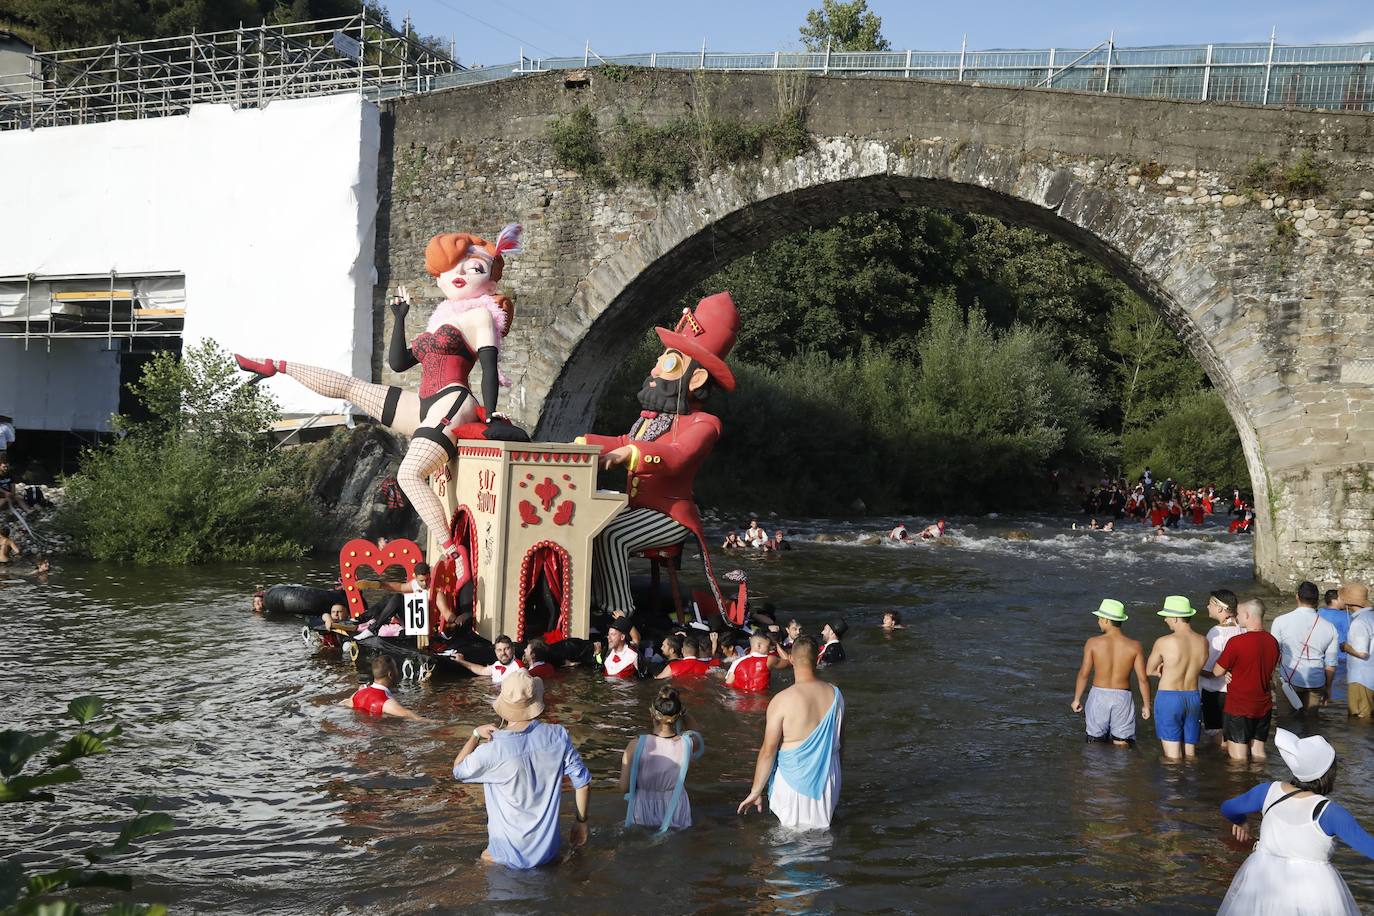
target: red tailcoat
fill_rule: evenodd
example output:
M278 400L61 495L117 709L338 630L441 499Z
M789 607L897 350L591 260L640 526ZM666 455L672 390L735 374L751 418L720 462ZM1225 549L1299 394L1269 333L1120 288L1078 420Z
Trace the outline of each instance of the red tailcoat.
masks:
M616 437L589 434L581 438L588 444L599 446L603 454L623 446L632 446L638 451L629 461L628 508L649 508L666 514L693 532L704 546L705 540L700 515L693 496L693 482L698 469L713 449L720 435L721 425L718 417L694 407L688 414L677 416L667 431L652 441L632 439L628 434Z

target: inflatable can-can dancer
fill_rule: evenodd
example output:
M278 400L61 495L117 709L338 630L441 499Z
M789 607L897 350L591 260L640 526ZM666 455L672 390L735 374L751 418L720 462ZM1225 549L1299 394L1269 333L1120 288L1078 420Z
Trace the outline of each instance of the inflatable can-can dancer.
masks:
M503 229L494 243L467 233L443 233L432 237L425 250L425 265L444 297L429 319L425 330L406 346L404 324L411 300L404 286L390 303L394 321L387 362L396 373L421 366L419 392L368 382L328 369L280 359L254 360L235 354L239 368L264 378L283 373L321 396L346 400L394 431L412 438L397 474L397 481L425 525L440 536L443 551L450 559L458 556L441 503L426 481L456 456L459 437L528 441L528 436L495 410L500 387L510 385L498 369L499 350L515 314L512 302L494 291L503 271L505 255L520 254L521 227L512 223ZM474 364L482 367L481 410L469 386L469 375Z

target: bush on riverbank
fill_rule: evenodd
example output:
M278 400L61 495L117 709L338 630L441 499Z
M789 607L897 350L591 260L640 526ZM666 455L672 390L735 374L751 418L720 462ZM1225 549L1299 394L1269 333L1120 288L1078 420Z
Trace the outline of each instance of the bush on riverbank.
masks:
M304 557L314 540L318 515L308 491L302 456L274 449L260 431L278 415L272 396L259 386L242 384L228 356L209 341L187 351L181 359L170 353L160 354L145 367L140 381L130 387L148 411L147 419L116 418L120 439L86 452L79 472L68 480L58 524L72 536L77 551L96 559L150 565L200 563L218 561L255 562Z
M1182 399L1168 412L1148 426L1128 432L1122 438L1123 465L1130 479L1137 479L1146 466L1150 467L1155 480L1170 478L1189 486L1213 483L1221 487L1238 487L1245 491L1250 491L1250 478L1234 423L1219 392L1213 389L1203 389Z

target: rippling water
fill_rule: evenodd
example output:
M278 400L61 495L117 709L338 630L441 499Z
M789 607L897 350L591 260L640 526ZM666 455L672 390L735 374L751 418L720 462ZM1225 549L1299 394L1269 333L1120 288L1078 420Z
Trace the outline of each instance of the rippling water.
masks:
M329 704L356 686L358 674L335 655L304 647L297 619L255 619L245 597L255 583L331 580L329 564L154 571L64 562L46 586L13 580L0 589L12 634L0 649L3 727L56 727L65 700L86 692L106 697L128 731L112 755L85 762L86 781L61 789L55 804L0 806L0 852L35 863L66 861L93 838L89 824L122 816L119 806L152 794L179 824L123 863L138 875L137 898L170 902L177 910L270 913L403 913L460 907L477 912L633 912L764 911L1185 912L1214 910L1245 854L1231 842L1216 805L1266 776L1286 776L1276 752L1266 771L1234 769L1212 750L1190 766L1161 763L1151 725L1142 722L1134 752L1082 743L1082 720L1068 710L1083 640L1096 632L1092 610L1103 596L1123 599L1132 615L1126 632L1148 642L1165 631L1149 606L1180 591L1200 605L1209 589L1224 586L1252 594L1249 541L1187 534L1156 543L1137 529L1109 534L1068 531L1062 519L953 519L953 535L940 545L863 544L863 535L885 527L792 522L786 526L802 543L784 557L741 556L752 591L813 631L838 611L850 621L847 664L826 674L846 692L849 741L839 813L831 836L788 836L763 816L736 817L735 805L746 794L763 720L762 704L733 698L716 682L693 689L689 702L709 745L688 780L698 827L659 841L621 828L625 805L615 791L621 748L642 728L653 685L607 683L585 671L571 671L549 687L550 719L567 725L594 775L591 845L563 867L521 874L475 864L486 840L481 791L452 782L450 762L474 724L490 719L489 686L471 680L402 687L398 698L442 724L370 720ZM1318 727L1343 755L1337 797L1358 814L1374 803L1369 729L1347 723L1343 711L1328 711ZM1366 863L1343 848L1335 858L1359 902L1374 906L1374 877ZM908 629L885 635L877 624L885 608L901 609Z

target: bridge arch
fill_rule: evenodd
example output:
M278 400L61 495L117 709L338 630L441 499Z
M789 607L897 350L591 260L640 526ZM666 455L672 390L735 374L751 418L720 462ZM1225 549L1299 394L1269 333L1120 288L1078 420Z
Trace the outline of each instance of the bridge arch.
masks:
M575 294L576 311L586 321L583 335L565 343L566 351L545 354L563 367L542 397L536 438L565 440L588 428L612 367L619 364L651 322L662 319L664 302L675 301L706 273L790 233L853 213L904 207L932 207L976 212L1039 230L1095 257L1161 312L1186 343L1224 399L1239 432L1252 483L1261 533L1272 530L1268 481L1259 439L1235 372L1247 369L1227 361L1213 344L1242 332L1230 325L1240 317L1227 284L1193 253L1188 241L1165 222L1145 215L1112 189L1091 183L1092 174L970 144L905 144L837 138L825 140L807 154L752 174L721 173L674 198L615 254L592 269ZM1273 547L1262 535L1256 541L1257 565L1262 567Z

